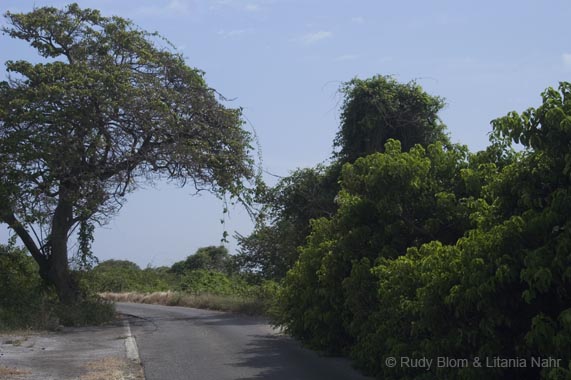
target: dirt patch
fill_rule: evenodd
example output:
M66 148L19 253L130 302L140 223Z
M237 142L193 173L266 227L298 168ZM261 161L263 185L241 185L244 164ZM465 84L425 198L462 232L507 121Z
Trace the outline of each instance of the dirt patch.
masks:
M141 370L137 371L133 371L133 368L130 368L130 365L125 359L117 357L108 357L87 363L84 367L87 373L81 376L80 375L80 380L143 380L144 378Z
M10 379L12 380L16 380L26 375L31 373L30 371L17 369L18 368L1 367L0 365L0 380L6 380Z
M23 343L28 340L28 337L20 337L22 338L18 338L8 339L3 342L3 344L11 345L16 346L21 346L22 344Z
M132 362L128 359L126 351L126 338L129 334L123 320L115 323L103 326L98 326L71 328L65 328L61 331L22 335L18 334L0 335L0 380L144 380L142 368L139 362Z

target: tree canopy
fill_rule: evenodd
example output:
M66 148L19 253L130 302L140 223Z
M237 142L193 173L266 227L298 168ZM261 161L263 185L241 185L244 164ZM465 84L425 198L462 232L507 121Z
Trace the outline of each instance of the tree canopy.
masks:
M282 278L298 257L297 247L303 244L310 231L310 219L333 215L336 208L334 201L335 196L338 190L337 177L340 169L338 165L327 166L321 165L314 168L299 169L292 172L289 176L281 178L276 185L265 192L260 200L264 205L266 220L261 221L249 236L237 235L239 246L237 261L243 271L253 273L264 278Z
M416 82L400 83L390 76L377 75L367 79L356 78L343 84L340 90L344 97L341 112L341 124L333 145L338 149L336 156L345 162L353 162L359 157L378 152L382 152L388 139L400 140L403 151L407 151L417 143L425 146L438 141L448 141L445 131L445 126L438 117L438 113L445 105L444 100L440 97L429 95Z
M171 272L178 274L182 274L187 271L200 270L216 271L230 274L233 269L233 261L226 247L222 246L209 246L200 248L193 254L188 256L185 260L174 263L170 269Z
M339 205L335 201L340 188L339 183L343 165L374 153L384 152L386 144L390 139L398 140L402 151L407 152L417 144L427 147L431 144L440 142L448 149L457 149L451 145L445 132L446 126L439 120L438 113L445 105L442 98L428 94L415 82L403 84L388 76L377 75L366 79L354 79L342 84L340 91L344 96L341 108L340 126L334 142L335 151L331 164L294 170L266 192L261 200L269 217L257 225L253 233L246 237L238 235L240 250L238 260L244 271L249 271L266 278L282 278L299 256L298 247L304 245L311 229L310 220L333 216Z
M369 155L343 167L338 211L331 217L314 220L308 242L302 247L299 259L287 274L277 301L276 321L292 334L315 348L349 354L359 367L381 379L570 379L571 299L571 277L569 247L571 243L571 127L571 84L562 82L557 90L550 87L542 93L542 104L521 113L513 112L492 121L491 147L471 155L461 147L443 148L442 144L417 145L407 152L401 151L398 141L388 140L383 152ZM474 359L517 358L527 364L520 366L444 366L430 369L407 366L386 366L382 357L459 358L475 364ZM532 358L551 358L559 364L531 365ZM523 149L516 154L510 146L519 142Z
M75 3L62 10L50 7L38 8L28 14L6 13L8 24L2 30L11 37L27 41L45 59L36 65L25 61L9 61L5 64L10 78L0 84L0 218L16 232L39 264L42 277L55 284L62 300L73 300L73 285L68 273L68 237L78 229L81 255L90 255L89 244L93 237L94 223L103 223L119 209L126 195L142 183L161 178L171 180L183 185L189 182L199 191L207 190L219 195L226 193L243 200L247 198L246 189L254 174L250 149L251 135L243 129L240 109L228 108L222 104L216 91L207 86L200 70L189 67L180 54L174 52L161 36L140 30L128 20L118 17L103 17L98 10L82 9Z

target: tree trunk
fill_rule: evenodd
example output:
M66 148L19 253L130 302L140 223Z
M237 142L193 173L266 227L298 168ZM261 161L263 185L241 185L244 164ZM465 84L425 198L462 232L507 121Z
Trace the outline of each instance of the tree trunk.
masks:
M79 302L81 299L79 290L77 284L73 279L70 272L68 262L68 234L73 224L73 207L71 202L65 198L65 193L62 192L53 216L51 231L48 241L49 253L45 265L41 270L46 279L55 286L60 301L64 304L71 304Z
M74 280L71 275L68 264L67 251L67 237L63 238L59 237L50 237L51 253L46 263L45 267L40 270L44 272L42 277L55 286L56 292L61 303L68 305L79 302L81 298L77 283Z
M52 255L49 259L44 261L40 266L40 275L45 281L54 286L59 299L62 304L70 305L79 302L81 299L77 284L73 279L69 270L67 263L63 264L60 260L54 260Z
M50 234L45 246L38 246L25 227L18 219L6 200L2 200L4 204L0 204L0 220L8 224L20 238L39 266L39 273L42 279L48 283L54 285L57 294L61 303L69 305L80 302L82 298L77 282L73 278L68 266L68 235L74 223L73 216L73 203L69 197L70 192L66 186L60 186L58 202L53 215Z
M81 300L77 285L74 281L69 270L67 256L67 234L70 227L66 227L67 222L61 225L61 223L65 218L54 218L52 225L52 232L48 244L50 248L48 254L44 254L43 250L40 250L29 233L10 210L0 210L0 219L9 225L16 233L20 238L39 266L39 274L43 280L55 286L58 297L63 304L73 304Z

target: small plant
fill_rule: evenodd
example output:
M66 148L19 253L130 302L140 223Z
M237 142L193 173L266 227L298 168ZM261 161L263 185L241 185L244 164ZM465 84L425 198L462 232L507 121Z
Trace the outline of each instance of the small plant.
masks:
M65 305L59 304L56 308L56 313L61 324L65 326L74 326L99 325L108 322L114 318L115 310L113 303L98 297L91 296L91 297L76 304L70 305Z

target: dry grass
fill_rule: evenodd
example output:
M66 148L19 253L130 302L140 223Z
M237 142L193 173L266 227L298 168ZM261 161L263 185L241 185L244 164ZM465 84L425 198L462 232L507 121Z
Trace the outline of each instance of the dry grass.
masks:
M38 335L46 332L45 330L23 329L0 329L0 336L5 337L23 337L27 338L30 336L34 335Z
M17 369L18 368L11 368L0 366L0 380L5 380L12 379L14 380L20 378L20 376L26 375L31 373L30 371Z
M107 357L87 363L84 367L87 372L78 379L80 380L143 380L144 378L140 367L128 362L124 359L116 357Z
M127 302L153 304L157 304L171 306L181 306L204 309L234 312L243 314L254 315L261 315L264 311L264 305L261 300L254 298L208 294L201 294L195 295L169 291L167 292L139 293L135 292L119 293L113 293L107 292L98 294L104 299L115 302Z
M87 370L87 373L81 376L79 380L124 380L124 375L125 363L118 358L114 357L108 357L95 361L91 362L85 365L85 369Z

